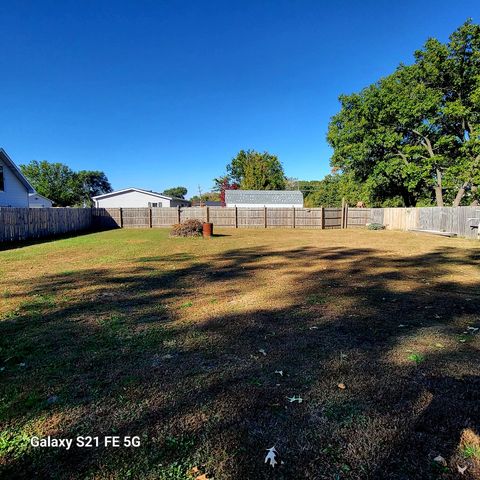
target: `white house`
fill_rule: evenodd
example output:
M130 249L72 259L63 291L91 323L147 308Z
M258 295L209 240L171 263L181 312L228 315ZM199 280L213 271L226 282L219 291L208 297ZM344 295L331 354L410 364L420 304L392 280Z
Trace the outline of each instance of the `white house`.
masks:
M189 206L191 203L186 200L170 197L160 193L136 188L129 188L120 190L92 197L95 203L95 207L100 208L133 208L156 207L166 207Z
M35 192L29 194L29 207L32 208L49 208L53 207L53 202L49 199Z
M29 194L34 193L34 189L29 182L10 158L4 150L0 147L0 207L14 207L29 208Z
M303 208L303 195L301 191L291 191L287 190L283 191L263 190L225 190L225 199L226 207L253 208L265 207L276 208Z

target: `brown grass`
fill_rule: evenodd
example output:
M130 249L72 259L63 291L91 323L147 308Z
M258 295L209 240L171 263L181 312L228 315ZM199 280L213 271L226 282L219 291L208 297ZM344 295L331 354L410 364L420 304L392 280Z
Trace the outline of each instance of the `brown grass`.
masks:
M341 230L223 230L212 240L169 238L167 230L120 230L0 251L0 357L1 407L0 467L5 478L146 478L183 479L194 465L214 479L308 478L399 479L458 478L457 465L468 467L462 478L480 478L478 460L465 446L476 445L480 426L479 334L468 327L480 327L480 248L475 241L430 237L391 231ZM34 449L27 442L32 435L74 438L79 435L140 435L140 448ZM274 445L284 463L273 469L263 463L268 448ZM289 403L286 397L301 395L302 403ZM433 461L439 454L445 458L446 466Z

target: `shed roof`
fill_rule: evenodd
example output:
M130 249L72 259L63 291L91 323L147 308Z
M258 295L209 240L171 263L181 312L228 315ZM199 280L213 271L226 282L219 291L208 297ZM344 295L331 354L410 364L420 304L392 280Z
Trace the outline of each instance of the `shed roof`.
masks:
M0 148L0 159L9 167L12 172L23 185L26 189L28 193L34 193L34 188L20 170L11 159L8 155L3 148Z
M297 204L303 204L303 195L301 191L289 190L280 191L278 190L225 190L225 199L226 203L243 204L284 204L288 205Z

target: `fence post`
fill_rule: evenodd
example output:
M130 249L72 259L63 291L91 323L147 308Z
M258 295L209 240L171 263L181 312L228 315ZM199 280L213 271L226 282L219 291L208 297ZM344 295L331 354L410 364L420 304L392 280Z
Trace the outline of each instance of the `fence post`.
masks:
M123 228L123 210L121 207L119 210L119 216L120 228Z
M177 206L177 216L178 222L176 223L180 224L181 222L181 210L180 206Z
M341 229L344 229L345 227L345 198L342 198L341 211Z
M320 209L321 216L320 217L320 223L321 229L323 229L325 228L324 215L324 209L323 205Z
M292 214L293 214L292 219L292 225L294 229L296 228L295 221L295 207L293 207Z
M238 228L238 209L236 205L235 208L235 228Z
M210 217L209 206L206 206L206 223L209 223L210 221Z
M264 228L267 228L267 208L268 207L264 206Z
M149 211L149 228L152 228L152 209L150 206Z

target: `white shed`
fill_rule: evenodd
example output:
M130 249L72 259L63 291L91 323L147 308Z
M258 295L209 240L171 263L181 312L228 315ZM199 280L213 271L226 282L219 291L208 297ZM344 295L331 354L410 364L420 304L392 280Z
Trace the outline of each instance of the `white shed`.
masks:
M53 207L53 202L49 199L41 195L36 192L29 194L29 207L32 208L49 208Z
M225 190L225 199L226 207L253 208L269 207L272 208L303 208L303 195L301 191L296 191L286 190L282 191L272 190Z
M190 202L186 200L167 196L157 192L145 190L137 188L128 188L92 197L95 203L95 207L100 208L134 208L157 207L166 207L189 206Z

